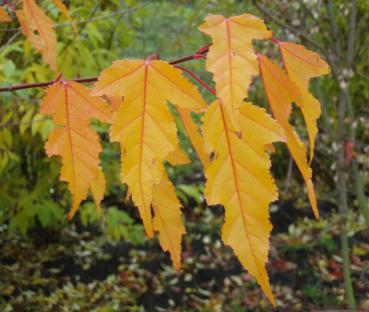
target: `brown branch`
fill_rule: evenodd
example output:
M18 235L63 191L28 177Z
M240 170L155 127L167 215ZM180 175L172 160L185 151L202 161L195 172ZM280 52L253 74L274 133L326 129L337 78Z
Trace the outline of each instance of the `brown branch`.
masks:
M55 79L51 81L34 83L27 83L19 84L11 86L3 87L0 88L0 92L5 92L9 91L10 92L18 90L26 89L31 88L36 88L49 86L55 82ZM72 79L73 81L83 83L92 82L97 81L97 77L89 77L85 78L76 78Z
M49 86L55 82L55 80L52 80L52 81L32 83L25 83L9 86L4 87L0 87L0 92L10 92L18 90L26 89L31 88L37 88ZM198 50L193 54L192 55L177 59L170 62L168 62L172 65L173 65L185 62L191 60L198 59L202 57L208 52L208 48L210 47L210 44L208 44ZM82 83L96 82L98 78L98 76L93 76L95 77L75 78L69 80Z
M261 13L268 17L278 25L287 29L291 32L297 35L305 40L314 46L322 51L326 50L321 44L314 40L304 33L285 23L281 21L281 19L273 15L270 11L260 4L257 0L253 0L253 3Z

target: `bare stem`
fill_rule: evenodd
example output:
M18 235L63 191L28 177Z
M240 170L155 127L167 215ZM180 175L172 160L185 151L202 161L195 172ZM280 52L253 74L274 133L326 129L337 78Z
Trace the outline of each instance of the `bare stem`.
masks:
M302 38L317 48L322 51L325 51L324 47L319 43L306 34L289 25L289 24L284 23L281 19L276 16L266 8L259 3L258 0L253 0L253 3L261 13L268 17L278 25L287 29L291 32L297 35L301 38Z
M339 193L338 200L338 204L341 220L341 230L340 235L341 247L341 251L343 262L344 283L347 302L349 309L356 310L356 301L352 282L350 264L350 248L348 239L347 220L348 210L347 177L345 162L345 144L346 128L345 121L347 105L349 99L347 79L343 77L342 82L339 78L338 81L340 88L340 93L338 109L338 121L337 136L340 143L340 147L337 160L338 178L338 187ZM351 69L352 63L352 58L354 51L354 45L356 18L356 0L352 0L351 5L350 20L347 51L347 65L349 69ZM337 25L333 14L332 1L328 0L328 7L331 17L332 35L338 34ZM339 42L336 46L336 51L338 58L336 61L337 65L343 63L342 55L338 49L340 45Z
M48 86L54 83L55 79L51 81L32 83L25 83L8 86L4 87L0 87L0 92L10 92L18 90L33 88L37 88L44 87ZM206 54L210 45L208 44L198 50L193 54L182 58L171 61L170 64L173 65L177 64L196 59L198 59ZM70 79L70 80L81 83L86 83L93 82L97 81L98 77L99 76L96 76L92 77L76 78Z
M216 95L216 91L207 84L199 77L194 73L188 69L183 67L178 66L174 66L177 68L187 73L196 80L196 81L210 92L215 95Z
M77 21L74 22L75 25L82 25L102 20L111 18L116 16L125 14L133 12L141 8L143 6L139 7L138 7L127 9L117 11L110 14L102 15L104 16L99 16L83 20ZM0 32L16 32L21 30L20 26L19 28L4 28L0 29ZM69 22L67 23L56 24L55 23L54 28L59 28L70 27L71 25Z

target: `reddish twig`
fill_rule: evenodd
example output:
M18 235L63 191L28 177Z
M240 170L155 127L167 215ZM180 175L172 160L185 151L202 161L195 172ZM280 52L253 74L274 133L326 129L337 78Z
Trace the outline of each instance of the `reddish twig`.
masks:
M9 86L4 87L0 87L0 92L10 92L18 90L26 89L31 88L37 88L49 86L55 82L55 78L54 80L45 82L31 83L26 83ZM191 60L198 59L204 56L208 51L209 44L208 44L198 50L193 54L170 62L169 63L173 65L185 62ZM97 81L98 77L99 76L93 76L95 77L78 78L74 78L69 80L81 83L86 83L93 82Z
M31 88L47 87L55 82L55 80L50 81L37 83L29 83L19 84L11 86L3 87L0 88L0 92L13 91ZM82 83L93 82L97 80L97 77L89 77L85 78L76 78L72 79L73 81Z
M174 66L177 68L187 73L196 80L196 81L210 92L215 95L216 95L216 91L208 85L200 78L194 73L188 69L183 67L178 66Z
M274 37L273 36L270 40L275 43L279 45L280 41Z

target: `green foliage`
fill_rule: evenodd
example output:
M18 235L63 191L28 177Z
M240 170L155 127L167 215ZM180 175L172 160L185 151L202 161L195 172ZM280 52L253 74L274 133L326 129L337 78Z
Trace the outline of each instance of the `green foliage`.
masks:
M80 217L81 221L84 226L92 225L98 223L104 234L115 240L119 240L123 239L130 242L134 244L139 244L143 243L143 228L141 224L135 224L134 220L125 212L120 210L115 207L110 207L104 210L104 211L100 218L99 217L95 204L91 203L85 203L80 209Z
M129 241L133 243L138 244L143 242L143 227L139 224L134 224L133 220L126 212L118 210L116 207L112 207L107 210L106 224L107 228L106 228L108 235L117 240L124 238Z

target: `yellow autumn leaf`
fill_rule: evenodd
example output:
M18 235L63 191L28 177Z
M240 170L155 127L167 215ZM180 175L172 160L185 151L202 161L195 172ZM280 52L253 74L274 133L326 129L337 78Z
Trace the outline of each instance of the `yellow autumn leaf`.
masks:
M4 9L5 8L0 7L0 22L11 22L12 19L11 18L8 14Z
M313 158L314 153L315 139L318 131L316 123L321 113L320 102L309 92L309 82L310 78L328 74L330 71L328 64L321 58L319 54L308 50L303 46L295 43L283 42L277 41L288 74L291 79L296 85L301 95L296 103L301 108L306 125L310 144L310 163Z
M168 100L176 106L195 110L203 109L206 105L196 87L183 77L180 71L163 60L122 60L114 62L111 67L103 71L95 85L93 94L120 97L124 97L123 101L115 115L110 134L110 141L121 143L122 157L122 172L121 177L123 182L128 184L134 202L138 207L146 232L149 237L153 236L151 208L154 187L161 181L165 172L163 163L171 153L179 149L179 146L174 119L167 106Z
M203 138L199 131L199 128L192 119L191 115L191 111L187 109L177 108L178 114L186 133L202 164L204 168L209 164L210 158L208 154L205 150Z
M185 233L185 229L182 223L181 214L181 205L177 197L173 186L168 179L166 174L164 172L162 180L159 184L155 186L153 194L152 204L154 211L154 215L153 224L154 230L159 232L159 241L161 246L164 251L169 251L170 253L174 268L179 271L181 264L181 247L182 237Z
M47 93L42 102L40 110L43 114L53 116L55 127L51 133L45 146L46 151L49 157L56 155L62 157L62 166L60 180L68 182L68 187L73 197L72 207L67 218L71 219L76 212L82 200L86 198L89 188L91 188L95 199L98 204L101 200L104 190L100 189L106 185L101 178L102 173L99 164L99 154L102 150L97 133L92 130L90 124L92 118L96 118L104 122L111 122L111 112L105 102L99 98L90 96L90 90L80 84L70 81L61 80L56 82L47 89Z
M77 30L73 21L69 14L67 9L66 7L61 0L53 0L55 5L56 5L61 12L67 19L71 25L75 33L76 34L77 34Z
M112 112L114 113L116 112L123 101L122 97L108 96L106 96L108 102L109 102Z
M207 179L205 193L208 204L212 205L221 204L225 209L225 223L222 230L222 239L224 243L232 248L243 266L247 270L254 276L268 298L275 306L275 301L272 294L265 266L268 257L269 245L269 236L272 226L269 220L269 204L278 198L276 186L270 172L271 163L268 155L265 150L266 145L276 141L283 140L283 131L276 121L271 118L263 109L249 103L242 106L240 112L241 138L237 135L226 112L224 105L219 101L215 101L205 114L203 129L205 142L209 151L214 151L215 158L205 170L205 174Z
M184 165L190 163L191 161L181 148L179 146L177 149L173 151L168 154L167 160L170 164L174 166L177 165Z
M23 34L25 35L32 44L41 54L45 63L49 64L52 69L56 71L56 36L53 27L53 21L47 16L45 14L36 3L34 0L23 0L23 10L17 10L16 14L22 29Z
M104 194L106 187L106 182L104 174L101 168L99 168L97 175L91 182L90 187L91 192L95 203L97 208L99 219L101 215L101 202L104 196Z
M298 135L290 124L288 120L290 116L292 107L292 102L297 102L301 101L301 95L295 84L290 79L282 69L264 56L260 55L259 60L260 70L265 90L273 115L284 129L287 140L286 141L287 146L297 166L303 177L308 190L308 194L309 200L316 218L319 218L319 213L314 188L312 181L312 171L308 163L306 153L306 146L300 139Z
M222 99L225 108L236 131L240 130L239 113L239 109L242 104L244 99L248 96L248 88L253 77L258 74L258 67L252 44L252 39L266 39L270 38L272 34L266 27L262 20L250 14L245 14L228 18L219 15L208 15L199 30L208 35L212 38L212 44L207 55L206 65L206 69L213 73L213 79L216 84L216 89L217 95Z

